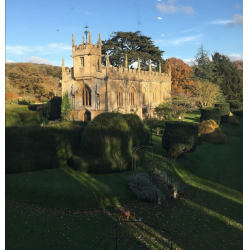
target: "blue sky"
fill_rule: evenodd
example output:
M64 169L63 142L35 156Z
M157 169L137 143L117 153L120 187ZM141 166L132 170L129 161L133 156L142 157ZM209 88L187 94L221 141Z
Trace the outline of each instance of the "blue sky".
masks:
M71 67L73 62L71 56L71 43L72 33L74 33L76 44L81 44L85 25L88 25L92 35L92 42L96 43L100 32L102 40L106 40L113 31L141 31L143 35L151 37L157 47L164 51L163 58L175 57L190 63L194 57L202 43L205 50L208 50L210 55L216 52L226 55L233 59L243 59L243 0L212 0L208 1L200 0L130 0L123 1L105 0L74 0L70 1L46 0L42 1L36 0L6 0L5 5L5 62L30 62L50 64L60 66L64 56L66 66Z

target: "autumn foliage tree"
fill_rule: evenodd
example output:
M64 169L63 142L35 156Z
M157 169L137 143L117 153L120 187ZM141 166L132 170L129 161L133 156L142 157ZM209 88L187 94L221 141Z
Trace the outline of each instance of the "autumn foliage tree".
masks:
M183 60L172 57L166 60L164 66L167 73L169 69L169 65L171 68L171 78L172 82L171 86L173 96L180 94L180 93L189 92L190 88L190 87L194 85L194 82L190 79L193 75L193 71L188 64L186 64Z

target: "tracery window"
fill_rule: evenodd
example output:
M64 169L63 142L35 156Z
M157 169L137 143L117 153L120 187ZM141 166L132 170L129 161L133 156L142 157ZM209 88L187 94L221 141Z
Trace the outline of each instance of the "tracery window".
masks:
M124 93L124 88L121 86L120 86L117 92L117 106L119 107L123 107L124 103L123 101Z
M86 85L85 86L83 89L82 93L82 97L83 105L86 106L91 106L91 92L90 88Z
M135 105L135 98L136 92L134 87L135 86L131 87L129 94L129 103L131 106Z

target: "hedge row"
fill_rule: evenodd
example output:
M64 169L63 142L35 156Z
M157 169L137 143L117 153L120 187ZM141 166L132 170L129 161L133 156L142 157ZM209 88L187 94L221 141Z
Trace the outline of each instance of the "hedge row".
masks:
M67 122L69 123L62 123L41 127L7 127L5 133L5 167L6 173L15 173L38 170L54 168L66 166L69 158L72 156L72 151L80 149L80 141L81 135L87 123L73 123Z
M5 115L5 127L23 127L38 126L43 122L43 118L41 112L28 111L22 112L14 112L10 111L12 112L6 112Z
M230 107L229 103L218 103L214 104L215 107L220 109L221 121L221 123L227 123L227 122L229 115L230 111Z
M209 107L207 108L202 108L201 111L200 122L204 121L205 120L211 120L211 119L215 121L218 125L221 123L221 117L220 110L219 108L215 108Z

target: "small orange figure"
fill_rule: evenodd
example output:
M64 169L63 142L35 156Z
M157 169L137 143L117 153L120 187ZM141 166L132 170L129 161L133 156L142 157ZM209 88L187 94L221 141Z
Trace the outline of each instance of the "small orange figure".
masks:
M120 222L120 218L124 216L125 217L127 218L127 222L128 221L130 216L135 217L135 213L128 211L122 211L119 216L119 220Z

